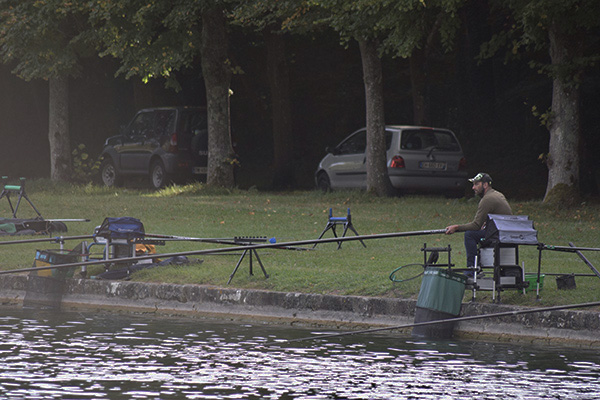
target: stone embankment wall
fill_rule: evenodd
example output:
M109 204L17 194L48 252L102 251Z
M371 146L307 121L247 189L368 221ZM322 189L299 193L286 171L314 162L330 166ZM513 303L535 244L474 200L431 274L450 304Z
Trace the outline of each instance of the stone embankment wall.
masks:
M65 284L61 307L65 309L78 308L112 309L118 311L150 312L160 314L197 316L236 320L258 320L271 323L294 324L338 328L347 330L410 325L414 320L415 301L405 299L275 292L196 285L157 284L122 281L108 281L84 279L68 279ZM600 312L594 311L562 310L505 316L500 318L486 318L456 323L455 337L524 341L567 342L578 345L600 347ZM2 275L0 279L0 300L3 304L22 305L27 287L28 277L23 275ZM515 311L523 308L502 305L472 302L463 304L461 316L471 316ZM410 335L410 327L402 330Z

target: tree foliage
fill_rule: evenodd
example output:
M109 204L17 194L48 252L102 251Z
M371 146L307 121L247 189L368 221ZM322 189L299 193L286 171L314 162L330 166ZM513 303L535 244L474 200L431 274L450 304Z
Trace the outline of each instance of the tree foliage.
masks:
M407 0L403 1L385 0L357 0L349 2L342 0L324 0L318 3L328 12L322 13L321 22L330 26L340 33L342 43L346 43L350 40L359 37L380 40L379 54L387 53L404 58L410 57L415 49L422 48L427 41L433 41L435 35L445 50L452 48L460 23L458 11L464 4L466 0Z
M90 55L90 35L86 28L86 19L78 2L74 2L62 0L0 0L0 56L4 62L14 65L13 72L23 79L28 80L40 78L45 79L66 75L77 75L82 71L79 62L80 57Z
M496 0L494 14L500 20L497 24L499 29L488 42L482 45L480 58L488 58L500 51L505 50L505 61L517 58L527 57L529 66L552 78L557 78L565 83L578 85L581 81L581 75L586 69L596 67L600 59L598 48L600 37L600 2L592 0L566 0L562 1L540 0ZM575 56L559 64L550 62L547 57L550 47L549 32L552 28L570 40L570 50Z
M120 66L116 73L123 74L127 79L138 75L146 84L150 79L165 78L167 86L179 90L180 86L175 77L176 71L193 66L194 60L199 54L201 37L201 15L203 2L187 0L164 1L125 0L117 2L97 0L89 3L90 21L101 44L98 49L100 56L111 56L120 60Z

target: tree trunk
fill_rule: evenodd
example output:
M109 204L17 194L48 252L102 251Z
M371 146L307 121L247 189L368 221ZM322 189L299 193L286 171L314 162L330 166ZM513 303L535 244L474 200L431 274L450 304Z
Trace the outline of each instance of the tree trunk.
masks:
M230 82L230 71L227 58L227 46L226 23L223 10L219 8L206 9L202 14L202 28L201 61L203 74L206 88L208 123L208 148L209 154L208 161L207 186L233 187L235 183L233 169L237 160L232 147L230 128L229 98Z
M547 187L544 202L559 205L571 206L575 204L579 198L579 161L580 121L579 102L580 94L579 89L568 81L566 77L556 76L553 81L552 108L552 121L549 129L550 133L549 153L547 164L549 171ZM575 55L569 53L569 42L556 25L551 25L549 31L551 63L556 66L571 61Z
M378 56L376 42L369 40L359 40L363 69L366 106L367 147L366 151L367 191L380 196L388 196L392 194L392 189L387 170L384 109L381 61Z
M412 52L409 60L410 74L413 104L413 121L415 125L430 125L428 86L429 64L430 52L445 15L442 11L437 16L435 23L430 27L430 31L422 44L422 47L415 47Z
M416 125L428 125L427 110L426 91L427 71L425 50L417 48L415 48L409 60L411 88L413 104L413 123Z
M265 37L267 48L267 68L271 97L273 140L274 159L273 164L273 187L280 188L293 187L295 183L294 167L296 163L293 157L293 143L290 96L289 68L285 56L285 39L279 34L267 30Z
M69 125L68 88L68 76L63 76L59 77L54 77L49 79L49 133L48 131L50 153L51 169L51 180L56 181L70 181L72 174Z

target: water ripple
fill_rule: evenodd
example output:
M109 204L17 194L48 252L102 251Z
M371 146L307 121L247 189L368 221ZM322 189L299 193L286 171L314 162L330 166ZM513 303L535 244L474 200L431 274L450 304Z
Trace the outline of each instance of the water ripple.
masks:
M497 343L448 341L444 342L415 341L410 338L394 335L370 337L358 336L273 345L266 344L282 339L303 337L317 332L263 325L240 325L195 319L159 318L146 316L73 313L54 314L7 309L0 318L0 393L8 399L241 399L495 399L600 399L600 357L597 352L564 348L542 348Z

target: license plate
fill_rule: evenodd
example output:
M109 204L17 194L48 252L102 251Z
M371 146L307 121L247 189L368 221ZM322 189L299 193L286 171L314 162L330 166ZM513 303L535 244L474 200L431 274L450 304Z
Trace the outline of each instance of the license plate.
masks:
M207 174L207 167L193 167L192 171L194 175L195 174Z
M424 169L445 170L447 166L448 165L444 162L423 161L419 163L419 168Z

